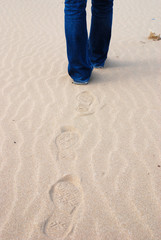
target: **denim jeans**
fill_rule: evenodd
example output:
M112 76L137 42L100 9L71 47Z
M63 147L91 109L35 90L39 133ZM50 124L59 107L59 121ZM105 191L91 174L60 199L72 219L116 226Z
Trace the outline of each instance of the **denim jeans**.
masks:
M111 37L111 33L113 12L113 0L92 0L92 6L91 10L92 14L91 25L89 37L88 36L86 18L86 8L87 0L65 0L65 6L64 10L65 16L65 33L67 50L68 64L68 72L72 79L76 82L80 82L89 81L93 68L94 67L103 67L107 56Z

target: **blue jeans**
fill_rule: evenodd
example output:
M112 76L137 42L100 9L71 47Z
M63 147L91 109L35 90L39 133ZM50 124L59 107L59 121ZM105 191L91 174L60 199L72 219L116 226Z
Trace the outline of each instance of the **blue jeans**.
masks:
M111 33L113 12L113 0L92 0L92 15L90 33L88 38L86 19L86 8L87 0L65 0L65 6L64 10L65 16L65 33L67 50L68 64L68 72L72 79L76 82L80 82L89 81L93 68L94 67L103 67L107 56L111 37Z

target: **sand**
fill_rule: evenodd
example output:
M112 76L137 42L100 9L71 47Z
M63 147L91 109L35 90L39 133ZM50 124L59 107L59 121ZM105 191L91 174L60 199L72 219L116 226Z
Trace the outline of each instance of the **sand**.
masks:
M161 240L161 66L161 41L154 41L148 38L151 31L157 35L161 34L161 0L135 0L115 1L112 38L108 58L104 69L94 69L90 83L86 86L73 85L72 81L67 72L67 62L64 29L64 0L13 0L2 0L0 4L0 132L0 240ZM87 11L88 29L90 25L90 1L88 1Z

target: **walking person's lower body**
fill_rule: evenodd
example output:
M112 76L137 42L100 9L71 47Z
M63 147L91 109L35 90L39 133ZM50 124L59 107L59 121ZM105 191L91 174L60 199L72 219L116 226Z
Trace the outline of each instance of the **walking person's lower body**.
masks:
M86 19L86 8L87 0L65 0L65 32L67 49L68 65L68 72L71 77L75 83L88 83L93 69L93 67L103 67L105 62L107 58L111 36L112 23L113 9L113 0L92 0L92 12L91 27L90 31L89 38L88 37Z

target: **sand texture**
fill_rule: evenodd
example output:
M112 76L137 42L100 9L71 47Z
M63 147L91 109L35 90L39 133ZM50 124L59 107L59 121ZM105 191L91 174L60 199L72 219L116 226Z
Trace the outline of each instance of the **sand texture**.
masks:
M161 0L155 0L116 0L114 4L113 33L108 58L104 69L94 69L89 85L83 86L74 85L67 73L67 61L64 28L64 0L0 0L0 7L0 240L161 240L161 41L154 41L148 38L151 32L158 36L161 32ZM90 26L90 12L91 2L88 0L87 10L88 30Z

